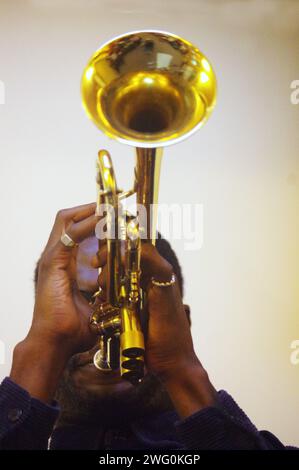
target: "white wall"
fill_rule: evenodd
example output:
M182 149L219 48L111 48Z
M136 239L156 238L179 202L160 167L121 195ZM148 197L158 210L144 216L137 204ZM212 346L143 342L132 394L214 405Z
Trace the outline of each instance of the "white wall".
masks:
M208 55L218 76L219 92L218 104L208 124L189 140L165 151L161 184L161 202L202 203L204 210L204 244L200 251L192 252L184 251L181 242L174 242L183 266L186 283L186 299L191 305L196 349L217 387L227 389L241 405L258 427L269 429L285 442L299 445L299 367L290 363L290 343L299 337L299 216L298 207L299 185L299 106L290 104L290 82L299 78L299 3L291 0L226 0L192 1L122 0L0 0L0 79L5 85L5 104L0 104L0 126L1 260L0 264L1 298L0 339L5 345L5 358L0 359L0 377L9 374L13 345L24 336L30 324L33 304L33 269L49 233L56 211L61 208L94 200L94 160L98 148L104 147L111 149L122 187L130 186L133 161L133 151L107 139L89 122L81 108L79 86L82 70L93 51L109 38L130 30L152 28L172 31L197 44ZM187 175L180 170L183 164L190 169Z

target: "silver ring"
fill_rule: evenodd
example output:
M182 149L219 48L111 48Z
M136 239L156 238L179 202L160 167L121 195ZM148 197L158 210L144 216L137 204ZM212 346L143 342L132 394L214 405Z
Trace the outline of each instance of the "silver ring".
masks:
M154 286L161 287L167 287L172 286L175 282L176 281L175 274L173 273L171 278L170 281L159 281L155 279L152 276L151 281Z
M64 233L62 234L60 240L63 244L64 246L72 248L73 247L77 245L77 244L66 232L62 232Z

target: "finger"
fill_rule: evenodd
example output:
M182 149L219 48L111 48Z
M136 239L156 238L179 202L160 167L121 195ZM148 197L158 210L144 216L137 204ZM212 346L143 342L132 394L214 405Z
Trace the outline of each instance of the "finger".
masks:
M97 268L103 267L107 262L107 246L105 243L105 245L101 247L97 253L92 257L91 262L92 267Z
M141 283L143 288L148 288L151 283L152 278L158 281L163 282L167 282L171 279L173 272L173 268L171 264L161 256L155 247L150 243L145 242L141 246Z
M47 244L46 249L54 246L60 238L63 231L68 223L71 221L77 222L86 218L95 213L96 203L92 203L70 208L61 210L57 213L53 227Z
M96 223L97 225L97 218L94 213L88 217L82 220L76 222L72 219L65 227L65 232L75 243L79 244L85 239L89 237L94 234Z
M72 259L74 255L73 251L76 250L76 247L72 247L66 246L62 243L59 236L57 243L52 247L47 247L42 257L42 263L44 267L49 267L54 265L60 268L65 269L69 266ZM76 243L79 243L85 239L93 234L96 226L97 220L96 216L93 214L88 217L84 219L79 222L70 222L67 227L67 233L72 240Z
M141 271L142 273L141 278L142 286L145 287L147 286L153 277L158 281L165 282L170 281L173 271L171 264L164 259L153 245L149 243L142 243L141 248ZM105 266L107 262L107 246L101 248L97 254L92 258L91 263L93 267L98 268ZM105 283L102 273L100 277L101 282Z
M97 268L103 267L107 262L108 252L107 245L104 241L97 253L92 257L91 262L92 267ZM125 265L125 243L124 239L119 241L120 245L120 259L123 266Z

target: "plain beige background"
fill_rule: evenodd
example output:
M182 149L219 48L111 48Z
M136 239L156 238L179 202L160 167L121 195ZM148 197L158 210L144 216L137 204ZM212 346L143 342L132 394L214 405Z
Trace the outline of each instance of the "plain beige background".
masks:
M44 246L57 209L90 201L95 198L94 163L97 150L102 147L111 149L121 187L130 187L132 179L133 150L107 139L87 119L81 107L79 85L83 68L91 54L105 41L116 35L132 30L150 28L172 31L192 41L206 53L214 66L218 80L219 91L217 107L209 122L189 140L165 151L161 183L160 201L164 203L184 203L203 204L203 247L197 251L185 251L180 241L173 242L181 261L186 281L186 300L192 307L193 333L197 351L216 387L229 391L258 427L269 429L286 443L299 445L299 367L290 363L291 342L299 338L299 222L298 207L299 185L299 107L290 103L290 83L299 77L299 2L288 0L171 0L125 0L0 0L0 79L5 83L5 104L0 104L0 130L1 160L0 183L1 201L0 264L1 298L0 339L5 348L5 355L0 366L0 377L9 373L13 345L24 336L30 324L33 305L33 268Z

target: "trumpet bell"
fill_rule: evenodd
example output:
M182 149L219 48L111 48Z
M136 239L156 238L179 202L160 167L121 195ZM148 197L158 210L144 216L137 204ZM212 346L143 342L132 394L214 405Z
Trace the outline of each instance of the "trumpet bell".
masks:
M137 31L116 38L107 43L94 54L84 70L81 83L82 99L83 105L89 117L105 134L121 142L137 147L162 147L182 140L201 127L213 110L216 99L216 79L211 65L205 56L189 42L173 34L159 31Z

